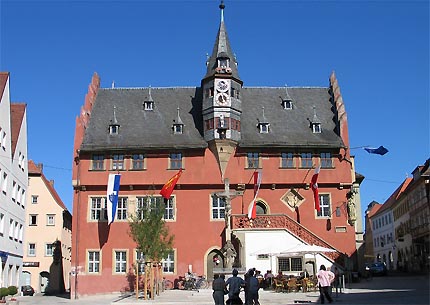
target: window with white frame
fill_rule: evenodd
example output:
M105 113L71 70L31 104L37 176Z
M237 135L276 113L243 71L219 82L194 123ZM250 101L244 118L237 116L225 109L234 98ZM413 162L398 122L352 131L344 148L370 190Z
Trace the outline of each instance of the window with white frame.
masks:
M21 194L22 196L21 191L21 187L19 184L17 187L17 204L20 204L21 202Z
M138 265L139 274L144 274L145 272L145 262L146 258L145 255L143 251L136 250L135 253L136 263L137 261Z
M14 223L14 240L17 241L18 241L19 235L19 224L16 220Z
M38 202L38 195L32 195L31 198L32 199L31 203L33 204L37 204Z
M100 252L98 251L88 251L88 273L99 273L100 269Z
M28 246L28 256L36 256L36 244L34 243L29 243Z
M320 211L317 211L317 216L320 217L330 217L331 215L331 208L330 195L328 194L319 194L320 204Z
M327 152L324 152L320 153L320 162L321 168L332 168L333 166L333 162L332 158L331 153Z
M47 214L47 226L54 226L55 224L55 214Z
M12 184L12 201L14 201L15 203L16 199L17 189L17 185L16 181L13 181Z
M120 197L118 198L117 209L117 219L120 220L126 220L128 216L127 215L128 198L126 197Z
M282 152L281 155L281 168L294 168L294 154L291 152Z
M174 255L174 251L170 251L162 261L163 271L166 273L174 273L175 267Z
M3 130L1 133L1 137L0 142L1 147L5 152L6 148L6 141L7 137L6 139L7 136L5 131Z
M19 231L18 240L21 244L23 241L23 226L21 223L19 226Z
M92 197L91 199L90 212L90 220L106 220L107 218L106 202L106 198L104 197Z
M170 159L170 164L169 168L172 169L181 169L182 167L182 153L171 153L170 156L169 161Z
M92 157L92 170L104 170L104 155L102 154L94 154Z
M45 246L45 256L53 256L54 244L52 243L46 243Z
M225 210L226 198L224 197L219 197L215 195L212 195L212 219L225 219Z
M143 170L144 168L144 154L133 154L132 157L132 169L135 170Z
M312 154L309 152L303 152L305 153L301 153L301 168L312 168L313 164L312 163Z
M173 220L175 215L174 214L174 196L167 200L160 196L146 195L148 196L137 197L136 215L140 219L145 219L146 215L152 208L157 207L164 207L164 211L163 218L165 220Z
M251 152L247 153L247 168L259 168L259 153L257 152Z
M123 170L124 168L124 155L122 154L113 154L112 157L112 170Z
M127 269L127 252L125 251L115 251L115 273L126 273Z
M25 207L26 203L26 191L23 189L22 188L21 195L21 199L22 197L21 202L21 206L24 207Z

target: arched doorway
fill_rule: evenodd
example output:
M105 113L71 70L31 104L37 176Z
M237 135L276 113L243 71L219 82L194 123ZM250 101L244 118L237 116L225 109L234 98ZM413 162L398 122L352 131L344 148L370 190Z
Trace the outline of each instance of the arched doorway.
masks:
M49 281L49 272L44 271L40 273L40 283L39 290L41 293L45 293L45 291L48 285Z
M223 255L220 250L215 249L211 251L210 251L207 256L207 279L208 281L212 281L217 269L222 269L224 266L224 259Z

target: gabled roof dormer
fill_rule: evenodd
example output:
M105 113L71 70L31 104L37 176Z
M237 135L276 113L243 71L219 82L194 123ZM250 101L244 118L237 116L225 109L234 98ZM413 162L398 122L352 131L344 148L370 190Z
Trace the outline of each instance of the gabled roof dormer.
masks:
M310 123L312 130L313 133L321 133L322 129L321 128L321 122L317 116L316 112L316 108L317 107L313 106L314 115L312 121L311 119Z
M286 84L285 87L285 95L282 99L282 105L283 109L289 110L293 109L293 102L288 92L288 89Z
M119 133L119 129L120 125L118 123L116 116L116 106L114 106L113 112L113 116L111 120L110 119L109 130L109 135L117 135Z
M270 129L270 124L266 118L265 115L264 107L262 107L262 116L259 120L258 118L258 122L257 126L259 130L259 133L269 133Z
M178 106L177 111L177 116L175 120L173 120L174 124L173 122L172 129L174 134L183 134L184 124L181 118L180 117L180 109Z
M153 111L154 109L154 101L152 97L151 90L151 85L148 89L148 97L143 103L143 110L146 111Z

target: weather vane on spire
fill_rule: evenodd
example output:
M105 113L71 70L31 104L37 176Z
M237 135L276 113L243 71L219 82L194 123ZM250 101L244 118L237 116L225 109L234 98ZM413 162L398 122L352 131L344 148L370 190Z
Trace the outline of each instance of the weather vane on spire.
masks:
M225 1L221 0L221 2L219 6L219 7L221 10L221 22L224 22L224 9L225 7L224 2Z

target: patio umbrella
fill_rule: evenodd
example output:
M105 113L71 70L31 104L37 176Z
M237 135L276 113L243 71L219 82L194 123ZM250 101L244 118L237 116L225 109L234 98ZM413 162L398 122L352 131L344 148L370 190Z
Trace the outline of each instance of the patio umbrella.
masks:
M302 244L298 244L288 249L280 252L280 255L298 255L313 254L314 256L315 262L316 260L316 255L318 254L330 252L336 252L336 250L316 245ZM316 267L314 263L314 276L316 273Z

